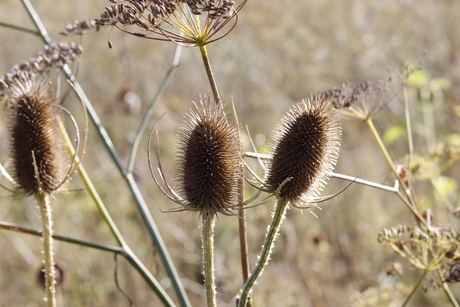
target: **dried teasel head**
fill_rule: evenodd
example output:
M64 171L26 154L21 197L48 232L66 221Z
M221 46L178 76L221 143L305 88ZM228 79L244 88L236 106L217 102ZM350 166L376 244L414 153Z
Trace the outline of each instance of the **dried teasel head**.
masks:
M27 195L35 195L39 193L50 194L59 188L66 176L66 157L56 118L60 115L60 109L56 104L56 99L47 79L32 79L27 73L14 81L10 87L10 100L8 104L10 141L10 145L13 162L15 177L20 189Z
M332 106L323 94L301 101L294 105L282 119L273 133L271 142L273 158L269 167L268 174L265 184L272 191L276 191L280 198L286 198L295 206L304 207L302 203L314 199L323 187L326 180L330 175L337 160L341 136L341 130L340 125Z
M197 211L205 218L218 213L231 214L231 208L236 204L237 182L241 175L241 165L238 130L229 121L222 105L217 105L210 99L206 98L196 105L196 111L192 110L187 114L185 123L179 130L180 141L178 151L178 176L177 180L180 196L184 199L186 209Z

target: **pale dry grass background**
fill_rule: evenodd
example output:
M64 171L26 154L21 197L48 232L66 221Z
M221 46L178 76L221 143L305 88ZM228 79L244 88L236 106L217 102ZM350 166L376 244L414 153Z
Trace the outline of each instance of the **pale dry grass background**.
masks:
M450 111L460 98L460 22L458 18L459 1L370 1L358 0L336 1L271 1L249 0L240 14L240 23L228 37L207 47L222 97L227 103L234 99L241 124L249 126L252 135L263 142L268 137L279 118L296 101L345 82L360 82L367 79L387 78L395 71L401 71L405 63L417 60L425 66L432 76L448 78L452 85L445 101L436 111L435 118L439 135L459 130L459 121ZM400 279L409 291L419 274L390 250L377 244L377 235L382 228L413 222L408 211L394 195L353 184L345 193L323 205L316 218L293 209L289 211L269 264L254 290L255 306L344 306L353 294L378 284L388 263L399 259L405 266L405 274ZM171 62L175 46L169 43L144 40L106 29L83 38L84 55L80 64L78 78L102 119L122 157L127 158L130 138L141 117L117 112L115 106L123 90L133 90L139 95L145 108L155 92ZM145 135L136 165L137 180L185 284L194 306L204 306L200 259L199 217L195 214L177 213L164 214L159 211L174 207L157 189L148 173ZM109 210L134 251L164 284L168 284L158 258L127 189L93 130L90 126L90 138L84 163ZM114 262L111 254L64 243L56 243L56 257L67 269L67 278L63 289L65 306L128 306L127 302L116 289L113 279ZM0 306L42 306L43 293L35 281L41 259L40 242L37 238L0 230ZM172 181L175 132L191 102L209 90L197 48L183 49L180 66L155 110L155 119L167 111L159 126L163 164ZM391 185L388 168L363 123L344 120L342 148L336 171ZM88 196L82 190L58 194L53 202L55 232L108 244L116 244ZM241 284L236 217L220 217L216 229L216 266L218 301L220 306L232 306ZM57 1L57 0L32 1L54 41L80 38L59 37L66 24L76 19L97 18L109 2L104 0ZM42 42L31 35L0 27L0 75L13 65L33 55L42 48ZM156 306L157 299L136 272L120 258L118 263L120 284L138 306ZM30 199L2 198L0 202L0 219L38 228L40 224L34 202ZM256 261L273 205L269 203L248 211L248 233L252 264ZM2 0L0 4L0 21L33 27L19 1ZM399 94L390 108L378 115L376 123L380 132L404 121ZM439 306L447 304L440 290L417 296L412 306ZM8 150L3 116L0 121L0 157L3 164L6 160ZM82 123L81 108L73 95L65 104ZM391 153L395 159L406 153L405 139L393 144ZM325 194L339 190L345 183L332 179ZM452 223L442 206L437 205L439 220ZM69 190L80 189L82 185L76 176L68 186ZM452 291L460 300L460 289L453 283ZM457 163L451 173L459 180ZM114 46L113 50L106 47L109 38ZM417 136L417 149L424 145ZM415 111L415 118L420 120L420 114Z

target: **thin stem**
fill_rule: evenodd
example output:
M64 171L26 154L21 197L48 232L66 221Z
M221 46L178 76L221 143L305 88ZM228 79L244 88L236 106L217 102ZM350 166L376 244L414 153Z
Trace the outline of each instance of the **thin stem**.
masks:
M202 241L203 255L204 273L207 304L208 307L216 307L216 292L215 287L214 264L214 237L215 215L212 214L207 217L204 217L202 228Z
M240 255L242 271L243 282L244 284L248 280L250 271L249 262L248 249L247 238L246 219L245 215L246 210L242 208L238 212L239 237L240 243ZM239 182L239 196L238 200L241 204L244 200L244 178L242 177ZM250 296L247 305L248 307L252 307L252 300Z
M385 158L393 173L395 174L396 178L399 178L398 174L394 165L393 161L390 156L377 131L376 130L371 118L370 117L365 120L365 121L368 126L370 129L377 143Z
M50 196L47 194L39 192L35 197L38 203L39 208L43 227L42 237L43 239L44 266L45 280L45 287L47 306L50 307L56 307L56 297L55 276L55 272L53 256L53 249L52 226L52 218L50 202Z
M52 234L53 239L61 241L88 247L104 251L112 252L121 254L124 252L123 248L114 246L107 245L89 241L79 239L58 234ZM0 229L9 230L41 237L42 235L42 231L16 224L3 221L0 221Z
M262 251L258 261L248 280L246 282L242 290L239 307L243 307L247 306L247 302L252 288L257 279L261 274L264 268L267 264L270 258L271 253L278 233L286 212L288 200L284 198L280 198L275 208L272 221L266 236Z
M159 254L167 273L178 296L181 306L186 307L191 306L183 286L162 238L142 195L132 174L126 172L116 151L114 145L102 124L97 114L82 88L76 80L68 65L64 65L62 68L67 78L73 85L75 92L84 103L88 113L103 143L117 167L120 173L124 176L133 196L139 211L148 230L149 234L158 250ZM29 15L39 31L43 41L49 45L52 41L38 16L35 11L29 0L21 0L25 7Z
M451 304L455 307L460 307L460 306L455 298L455 297L451 291L445 279L441 269L438 265L436 269L439 278L440 278L442 284L443 290Z
M208 54L206 48L206 46L199 46L206 72L211 88L216 104L220 104L221 100L217 87L217 86L212 70L209 60Z
M424 271L422 275L414 287L409 295L404 302L401 307L405 307L409 302L417 290L420 286L422 282L426 276L429 272L429 270L424 270Z
M37 31L26 28L19 26L6 23L2 22L0 22L0 26L12 29L21 31L38 36L40 36L40 33Z
M135 137L131 150L128 162L127 171L129 174L133 171L135 159L142 135L153 112L153 108L163 93L172 76L179 65L180 56L182 47L178 45L176 45L175 51L172 63L166 74L155 95L151 101L149 107L144 115Z
M407 133L408 138L409 154L409 162L408 166L410 170L412 168L411 163L414 151L413 139L412 132L411 121L409 105L408 92L407 86L404 82L403 87L403 93L404 105L405 117Z

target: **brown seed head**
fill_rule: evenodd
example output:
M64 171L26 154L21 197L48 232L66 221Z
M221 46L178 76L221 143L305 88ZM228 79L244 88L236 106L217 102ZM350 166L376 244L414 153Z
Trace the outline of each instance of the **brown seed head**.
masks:
M40 192L51 193L58 188L65 176L64 167L64 157L61 153L63 148L56 120L60 109L55 105L56 101L47 81L28 79L26 74L22 80L18 80L10 87L11 93L11 100L9 104L9 127L11 142L11 151L16 179L20 187L26 195L34 195ZM37 169L33 168L35 163Z
M341 131L340 125L331 105L323 94L300 102L293 106L283 118L273 133L272 140L273 159L271 163L266 183L269 188L274 191L289 178L293 178L282 187L279 197L285 197L294 203L302 199L316 196L323 187L336 162L340 145Z
M188 207L200 211L204 218L217 213L230 214L230 206L235 204L237 189L237 181L241 173L241 165L239 151L239 138L237 130L229 123L223 107L214 103L210 98L196 106L196 111L191 110L187 115L186 123L180 130L179 134L180 140L178 162L178 182L181 196L186 200Z

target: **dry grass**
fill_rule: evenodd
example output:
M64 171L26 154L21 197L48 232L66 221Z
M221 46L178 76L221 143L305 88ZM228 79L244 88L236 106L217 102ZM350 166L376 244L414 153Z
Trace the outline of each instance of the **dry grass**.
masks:
M261 139L268 138L276 122L292 104L316 92L339 86L343 81L358 82L368 79L387 78L395 71L402 72L405 63L415 61L421 62L433 78L447 78L452 84L434 110L434 118L439 140L446 135L460 130L460 120L452 112L460 97L460 21L455 14L460 8L458 1L367 1L359 0L335 1L270 1L250 0L239 14L239 24L229 36L207 47L223 100L229 102L233 97L241 124L249 126L252 136ZM289 210L269 264L254 290L255 306L343 306L356 293L378 285L385 277L385 269L391 261L400 261L405 267L404 276L393 279L404 284L398 288L404 294L396 300L399 306L420 275L408 262L377 242L378 233L385 227L414 223L410 213L395 195L367 187L353 185L341 195L323 205L317 219L296 209ZM130 89L139 95L145 109L170 65L175 46L171 44L144 40L104 28L98 33L85 36L82 42L85 51L79 68L78 79L97 110L122 157L126 160L131 137L140 121L140 115L123 113L119 107L121 93ZM174 207L157 189L148 171L145 136L135 168L137 181L157 223L195 307L204 305L200 257L199 216L194 214L159 212ZM91 126L90 137L84 164L114 219L134 251L166 287L169 285L159 259L127 189ZM127 302L117 290L113 278L115 263L111 254L65 243L56 243L56 259L65 265L67 277L63 288L64 306L128 306ZM35 282L41 262L40 243L38 238L1 230L0 235L0 306L42 306L43 291ZM155 110L155 119L167 111L159 126L163 164L171 182L173 165L175 134L183 115L209 88L197 48L183 49L180 66ZM83 187L76 177L68 185L69 192L58 194L52 203L54 210L55 232L108 244L116 244L85 191L73 191ZM391 185L391 176L385 161L364 124L357 121L344 121L341 151L335 171ZM234 306L234 299L241 286L237 224L235 217L220 217L216 227L216 272L219 306ZM54 40L61 40L58 34L66 25L76 19L97 18L109 1L101 0L61 1L44 0L33 3ZM42 42L31 35L0 27L0 74L42 49ZM117 262L120 284L138 306L156 306L157 299L137 273L121 257ZM0 198L0 219L39 228L37 209L29 198ZM269 222L273 202L247 211L251 264L255 263ZM426 193L428 185L423 182L416 184L424 208L432 207L436 217L435 223L455 225L454 220L433 193ZM375 122L381 132L404 122L401 92L390 105L376 117ZM32 27L19 1L3 0L0 6L0 21ZM438 306L448 304L441 290L417 294L412 306ZM8 157L4 117L0 119L0 162L5 163ZM406 139L402 137L392 144L390 153L396 161L407 152ZM416 151L420 153L425 146L422 126L414 125ZM73 94L66 105L82 123L81 108ZM423 114L417 109L415 94L412 98L414 122L423 123ZM345 183L332 179L325 194L339 190ZM460 182L460 170L457 162L446 175ZM458 192L447 195L460 206ZM452 284L452 291L460 299L458 285ZM109 39L113 42L113 50L106 47Z

